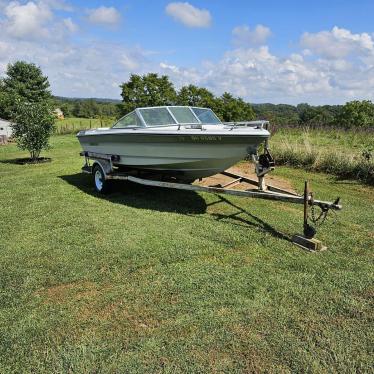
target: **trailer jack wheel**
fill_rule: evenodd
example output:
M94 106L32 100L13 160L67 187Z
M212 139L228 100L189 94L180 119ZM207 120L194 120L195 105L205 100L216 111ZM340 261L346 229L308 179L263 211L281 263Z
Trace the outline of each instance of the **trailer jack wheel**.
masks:
M105 174L102 168L99 164L95 164L92 170L93 181L94 187L96 191L97 192L101 194L106 194L110 192L110 181L106 180L105 175Z

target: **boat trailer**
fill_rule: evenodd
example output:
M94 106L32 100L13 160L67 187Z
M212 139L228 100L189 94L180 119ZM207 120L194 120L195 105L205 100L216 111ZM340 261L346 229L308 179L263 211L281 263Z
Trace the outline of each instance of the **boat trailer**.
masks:
M303 235L294 235L292 241L300 247L309 251L318 251L326 249L319 240L314 238L317 226L325 221L327 215L330 210L335 211L342 210L339 197L333 202L324 201L315 199L306 180L304 186L304 191L302 195L283 189L265 183L265 175L274 169L274 161L268 149L265 147L265 152L259 156L253 154L252 159L255 165L255 169L258 180L255 180L242 175L226 171L221 172L220 174L231 178L230 182L208 186L184 183L170 180L164 180L163 176L159 174L159 178L155 178L155 175L137 170L133 171L124 171L118 170L112 163L119 160L119 156L115 155L96 153L84 151L79 154L85 157L85 162L81 172L93 175L94 188L97 192L105 194L109 191L110 182L114 180L128 181L143 185L148 186L190 191L229 195L279 201L303 205L304 210L303 221ZM255 189L250 189L240 190L231 188L240 184L245 183L258 187ZM319 208L320 212L316 218L315 207Z

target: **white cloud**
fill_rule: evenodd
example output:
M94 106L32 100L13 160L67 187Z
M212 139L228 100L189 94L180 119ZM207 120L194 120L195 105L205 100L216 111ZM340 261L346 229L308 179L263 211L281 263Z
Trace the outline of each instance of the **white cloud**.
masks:
M166 13L177 21L178 21L189 27L198 28L208 27L211 25L212 19L211 15L209 11L205 9L200 9L193 6L187 2L171 2L166 7Z
M171 78L175 85L179 88L184 85L195 84L199 84L201 81L201 71L195 68L185 68L163 62L159 63L160 73L167 75Z
M169 75L174 82L179 86L190 83L206 87L219 95L226 91L242 97L246 100L252 102L267 102L296 104L302 102L308 102L312 104L341 103L354 99L369 99L374 100L374 93L372 89L374 82L374 65L362 62L358 65L345 60L316 59L312 58L308 60L300 53L294 53L285 58L278 57L271 53L267 45L255 48L239 48L227 51L218 62L206 62L198 68L185 68L171 64L161 63L160 68L162 73Z
M129 54L128 53L124 53L120 61L123 66L130 71L132 71L136 70L139 66L139 65L138 61Z
M128 79L130 73L145 73L149 71L157 70L158 65L147 60L151 52L145 51L140 47L126 47L120 44L112 44L107 41L84 39L78 42L70 38L71 33L76 31L78 27L71 17L64 18L53 10L61 9L66 3L54 0L41 0L37 2L31 1L23 5L15 2L6 4L0 11L4 16L0 21L0 74L4 73L7 64L19 60L23 60L35 63L40 66L49 79L53 93L57 95L88 97L86 96L119 97L119 84ZM119 18L110 16L114 14L110 11L101 13L107 24ZM95 12L94 20L104 22ZM3 26L6 32L2 34Z
M180 73L180 68L175 65L168 64L163 62L160 63L160 68L166 71L169 71L173 73Z
M234 39L234 43L239 46L263 45L271 34L271 30L267 27L259 24L252 30L247 26L239 26L234 28L232 32Z
M6 58L6 57L11 50L11 48L9 44L5 42L0 41L0 59L2 58Z
M31 1L23 5L16 1L12 1L5 7L4 12L7 19L1 24L9 35L15 38L23 39L24 38L30 39L48 36L48 31L46 27L47 23L53 19L53 15L49 7L45 4L41 2L37 3Z
M0 69L8 63L21 59L26 61L33 62L40 66L49 79L53 94L57 95L75 97L99 97L120 98L120 84L128 79L131 73L145 74L150 71L157 71L158 66L147 59L148 53L139 47L128 47L118 44L109 43L105 41L101 42L97 40L79 45L67 40L58 43L53 42L44 44L31 41L18 41L11 54L6 56L0 55Z
M0 39L0 74L4 71L7 63L20 59L36 63L42 67L43 71L49 78L53 93L57 95L83 97L106 97L119 98L120 91L119 84L127 80L131 73L142 74L153 72L169 75L177 87L191 83L208 88L220 96L226 90L251 102L297 103L304 102L315 104L340 103L354 99L367 99L374 100L374 56L373 37L366 34L354 34L350 31L338 28L313 34L303 34L302 39L302 47L286 57L275 55L264 43L270 33L258 26L252 30L243 26L234 32L235 48L226 51L220 59L212 61L204 61L191 67L184 67L179 63L165 61L165 56L151 51L146 51L139 46L126 46L98 40L84 39L84 33L78 42L70 37L77 27L72 18L64 18L57 12L53 13L56 5L52 5L53 0L38 2L19 3L15 2L8 3L2 8L4 17L0 22ZM326 40L334 45L336 51L330 52L325 48Z
M373 37L368 34L368 33L354 34L350 31L343 28L339 28L335 26L331 31L323 31L316 33L304 33L301 38L301 46L320 56L333 59L336 58L342 58L354 53L372 53L374 50L374 46Z
M123 68L130 72L136 72L140 71L143 67L148 65L149 61L147 57L150 53L151 52L145 51L139 47L134 47L136 48L129 49L123 52L122 53L121 57L120 62Z
M72 33L76 32L78 30L78 26L74 23L70 17L68 18L63 19L63 23L68 31Z
M105 25L115 25L119 23L121 19L121 16L118 10L113 7L108 7L103 6L94 9L90 9L86 12L88 12L88 19L91 23Z

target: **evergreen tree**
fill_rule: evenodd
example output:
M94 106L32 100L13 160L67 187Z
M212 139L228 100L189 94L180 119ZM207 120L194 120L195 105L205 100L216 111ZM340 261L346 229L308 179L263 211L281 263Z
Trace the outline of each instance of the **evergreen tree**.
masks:
M24 61L18 61L7 66L6 75L2 80L0 88L2 92L3 97L1 106L3 111L2 116L7 119L12 119L12 113L16 112L19 102L37 103L49 101L52 97L49 88L50 86L47 77L43 75L41 69L33 63L28 63Z

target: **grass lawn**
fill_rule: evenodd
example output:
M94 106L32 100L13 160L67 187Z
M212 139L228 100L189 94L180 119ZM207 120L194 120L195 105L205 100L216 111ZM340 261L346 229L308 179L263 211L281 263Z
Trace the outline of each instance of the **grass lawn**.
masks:
M373 244L374 198L373 189L354 182L337 181L325 175L278 167L275 173L289 180L301 191L304 179L309 179L318 198L331 200L340 195L344 208L335 222L331 218L317 235L329 247L328 251L313 254L300 250L289 241L290 236L301 230L302 206L282 203L151 188L128 184L119 184L115 193L104 199L94 194L89 176L80 174L79 144L73 135L53 137L53 148L47 155L53 158L53 163L21 166L11 163L11 159L28 156L13 145L0 147L0 373L82 373L275 372L355 373L372 371L373 365L373 297Z

